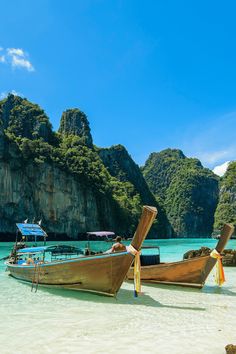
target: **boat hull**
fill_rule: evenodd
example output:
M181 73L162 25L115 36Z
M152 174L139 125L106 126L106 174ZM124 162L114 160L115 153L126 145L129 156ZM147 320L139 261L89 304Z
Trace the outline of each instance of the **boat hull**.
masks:
M161 263L156 265L146 266L141 266L141 280L145 282L157 283L161 283L169 285L179 285L193 287L202 288L206 281L207 277L217 261L208 256L205 257L200 257L188 260L176 262L166 263ZM129 279L133 279L133 267L131 267L128 272L127 277Z
M115 296L119 289L133 260L133 256L127 252L113 254L78 258L62 261L41 264L39 265L20 265L7 263L7 268L11 276L20 280L32 283L46 286L66 288L76 290L89 291L104 294L111 296Z

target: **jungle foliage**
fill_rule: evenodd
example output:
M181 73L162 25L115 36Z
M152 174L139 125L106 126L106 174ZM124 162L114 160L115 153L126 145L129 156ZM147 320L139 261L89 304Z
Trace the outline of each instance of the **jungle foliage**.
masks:
M215 229L221 229L224 223L233 223L236 227L236 161L230 163L227 170L225 174L221 179L220 184L220 193L219 202L216 210L215 217L215 221L214 225Z
M128 182L122 183L116 178L111 176L98 154L97 150L93 145L88 120L84 113L77 109L67 110L62 115L60 128L58 133L54 132L48 118L42 109L38 106L28 101L27 99L9 94L4 100L0 101L0 116L1 126L4 130L5 141L6 141L5 147L9 146L13 147L18 161L22 160L24 165L39 164L52 164L72 175L86 188L89 186L100 199L109 200L113 207L113 213L117 214L127 231L132 233L141 210L141 199L139 195L132 184ZM5 154L7 157L8 151L6 148Z
M142 170L150 189L161 202L166 212L169 221L173 228L174 235L190 236L193 235L205 236L209 235L212 231L213 220L218 198L218 178L209 169L203 168L199 160L185 157L181 150L173 149L167 149L157 153L151 154Z

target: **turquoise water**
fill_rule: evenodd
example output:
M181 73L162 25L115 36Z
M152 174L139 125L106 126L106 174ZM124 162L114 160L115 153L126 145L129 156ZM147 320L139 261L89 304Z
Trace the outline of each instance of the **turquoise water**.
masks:
M116 299L95 295L66 290L45 289L39 286L37 293L31 292L31 287L8 276L3 260L0 267L0 354L23 353L35 353L132 353L136 350L140 353L171 353L176 354L219 353L225 353L224 346L229 343L236 343L236 268L225 268L227 282L220 288L215 285L213 273L209 277L205 286L202 290L184 288L176 286L150 285L142 285L143 295L135 299L133 295L133 282L124 282ZM171 240L149 240L144 243L161 246L161 261L172 261L181 260L184 253L190 249L197 249L203 246L214 248L216 241L211 239L175 239ZM6 256L12 247L12 243L0 243L0 258ZM91 242L92 249L103 250L110 248L109 242L97 243ZM232 240L228 243L227 248L236 248L236 240ZM85 247L86 242L73 242L77 246Z

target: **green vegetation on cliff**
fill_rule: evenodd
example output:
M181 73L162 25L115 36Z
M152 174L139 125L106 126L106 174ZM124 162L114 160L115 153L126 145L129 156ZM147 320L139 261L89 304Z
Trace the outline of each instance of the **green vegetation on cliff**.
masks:
M166 217L165 212L160 204L151 192L144 178L138 165L133 161L131 157L128 153L124 146L120 145L116 145L109 148L98 149L98 152L104 164L107 168L109 172L113 177L117 179L123 184L131 184L134 191L139 198L139 205L143 205L146 204L156 206L158 210L158 216L156 221L152 230L153 236L157 237L156 236L164 238L169 236L170 230L170 226ZM136 207L136 212L138 209Z
M214 226L216 229L220 229L224 223L231 223L236 225L236 161L230 163L227 170L225 174L221 179L220 183L220 187L219 202L216 210L215 217L215 222Z
M159 201L163 206L167 214L168 219L173 229L173 235L180 236L206 236L211 234L215 211L218 199L218 178L209 169L203 168L199 160L185 157L181 150L173 149L167 149L157 153L152 153L146 162L145 166L142 169L144 176L151 190Z
M37 182L42 194L46 190L43 204L48 212L48 226L57 220L56 215L68 215L64 225L70 224L69 230L87 231L93 224L105 229L111 228L120 233L127 234L134 232L143 204L155 205L158 210L158 218L152 230L155 237L186 236L206 236L211 234L218 197L218 179L210 170L203 168L199 160L186 157L180 150L167 149L158 153L152 153L141 170L123 146L119 145L108 148L94 147L87 116L77 108L67 110L62 114L59 131L55 133L46 114L39 106L30 102L26 99L11 94L0 102L0 175L2 179L2 189L8 189L0 194L2 217L0 227L6 230L13 220L18 221L33 208L38 215L45 212L40 206L39 197L34 191ZM235 164L231 164L221 183L220 203L217 209L215 225L220 226L225 221L235 222ZM60 183L62 184L67 197L66 211L64 211L61 198ZM20 187L26 190L22 195L16 192L22 178L26 183ZM75 199L73 193L80 193ZM67 180L71 188L66 188ZM40 177L36 182L37 173ZM10 181L14 175L14 182ZM4 195L9 195L8 200Z
M99 217L99 223L101 228L114 228L117 232L128 233L132 233L136 226L141 209L142 203L140 195L135 188L133 184L128 181L121 183L120 180L110 174L101 159L97 151L93 146L89 125L86 115L78 109L73 109L65 111L62 115L59 133L53 132L48 118L40 107L20 97L10 95L0 103L0 122L2 122L1 129L0 143L1 151L0 158L5 161L15 170L19 169L19 171L29 167L29 169L36 169L44 164L45 169L55 166L74 178L82 186L86 195L86 190L92 190L98 205L93 207L98 209ZM107 216L108 210L107 205L112 216ZM52 211L53 216L56 213Z
M5 130L8 135L12 135L19 138L37 139L41 139L50 143L53 143L54 139L54 135L51 124L48 118L43 110L37 105L30 102L26 99L21 97L10 94L9 96L0 102L0 118L2 122L3 126Z

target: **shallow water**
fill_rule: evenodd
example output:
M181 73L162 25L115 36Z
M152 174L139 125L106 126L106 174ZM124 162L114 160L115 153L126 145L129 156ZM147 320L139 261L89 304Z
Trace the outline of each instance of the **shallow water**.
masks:
M137 298L133 297L133 282L124 283L116 299L92 294L66 290L59 290L47 289L40 287L36 293L31 293L31 286L22 283L8 276L5 270L4 262L0 262L0 354L21 353L105 353L135 353L158 353L189 354L205 353L210 354L225 353L225 345L229 343L236 343L236 268L225 268L226 282L221 289L214 284L213 272L209 277L203 290L185 288L176 286L150 285L142 285L143 295ZM217 241L209 239L177 239L173 240L157 240L161 248L161 261L173 261L182 259L183 253L190 249L196 249L202 246L214 247ZM8 243L0 243L0 259L9 253L12 244ZM105 243L92 243L95 249L108 249L110 245ZM236 240L232 240L228 243L227 248L236 248ZM85 246L84 242L74 242L75 245ZM152 245L155 241L148 241Z

